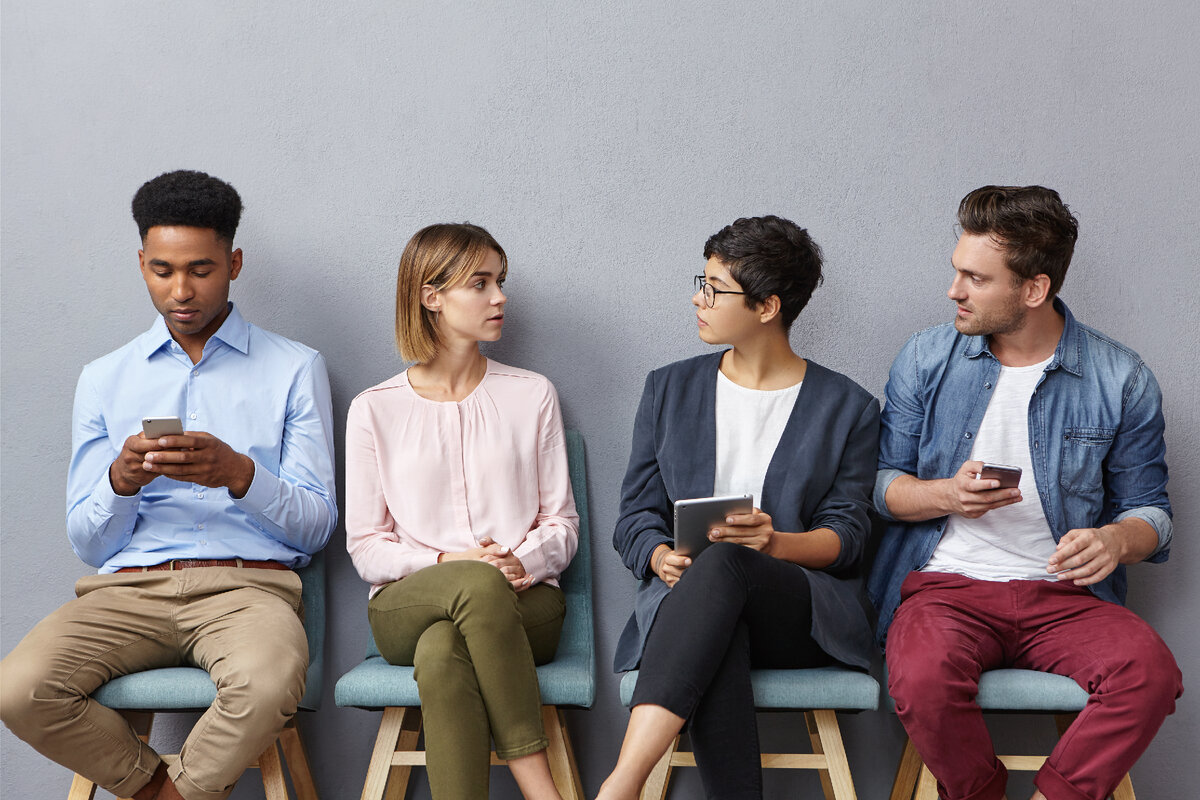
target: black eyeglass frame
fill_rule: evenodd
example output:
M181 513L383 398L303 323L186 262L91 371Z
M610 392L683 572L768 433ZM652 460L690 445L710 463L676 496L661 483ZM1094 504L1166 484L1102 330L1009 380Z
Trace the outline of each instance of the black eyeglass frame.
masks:
M696 275L694 278L694 284L703 295L708 308L712 308L715 306L716 296L720 294L743 295L747 295L747 292L741 291L719 290L708 283L705 275Z

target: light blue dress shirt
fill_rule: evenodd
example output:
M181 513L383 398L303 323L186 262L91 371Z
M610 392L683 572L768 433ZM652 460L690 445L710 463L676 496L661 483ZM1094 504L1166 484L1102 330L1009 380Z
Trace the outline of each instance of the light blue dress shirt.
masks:
M273 560L295 567L304 566L326 543L337 521L330 390L324 360L317 351L247 323L231 302L229 316L208 341L196 365L171 336L161 315L145 334L85 367L77 385L73 416L73 453L68 477L67 522L69 539L79 558L105 573L129 566L149 566L173 559L222 559ZM141 419L147 416L179 416L186 431L207 431L254 461L254 478L245 496L235 500L226 488L213 488L158 476L134 496L118 496L107 475L126 438L141 431Z

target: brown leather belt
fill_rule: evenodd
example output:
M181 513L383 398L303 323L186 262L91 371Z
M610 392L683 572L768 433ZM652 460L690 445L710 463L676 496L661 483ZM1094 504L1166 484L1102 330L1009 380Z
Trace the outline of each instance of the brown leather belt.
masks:
M152 571L164 571L203 567L232 567L258 569L283 570L290 570L291 568L281 563L274 561L257 561L238 559L215 559L209 560L187 559L177 559L150 566L138 567L125 567L115 571L119 573L136 573Z

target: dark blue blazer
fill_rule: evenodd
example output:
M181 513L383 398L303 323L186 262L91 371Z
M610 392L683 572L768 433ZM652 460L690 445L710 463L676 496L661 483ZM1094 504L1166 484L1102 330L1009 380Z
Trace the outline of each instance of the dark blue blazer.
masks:
M796 532L828 527L841 538L841 551L835 562L823 570L806 570L812 589L813 615L812 635L827 653L844 664L867 669L872 651L872 628L861 598L861 563L870 529L871 494L875 478L879 424L879 402L855 382L810 360L797 400L766 473L762 495L755 503L771 516L776 530ZM649 568L650 555L659 544L673 545L673 502L678 499L712 496L715 476L715 402L717 374L723 351L674 363L649 373L636 417L631 454L622 488L620 511L614 534L614 546L639 583L634 611L619 640L613 666L618 671L634 669L639 663L649 629L661 602L670 590Z

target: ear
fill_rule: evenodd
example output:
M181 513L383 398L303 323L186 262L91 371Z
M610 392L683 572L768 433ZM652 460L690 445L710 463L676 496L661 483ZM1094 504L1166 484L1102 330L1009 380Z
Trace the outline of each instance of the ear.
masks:
M429 284L424 284L420 290L420 301L423 307L430 311L436 312L440 311L441 304L439 292L435 287Z
M138 257L139 269L145 272L146 268L144 250L140 249L138 251Z
M236 280L242 267L243 259L242 249L238 248L232 251L230 265L230 280Z
M758 309L760 323L766 324L774 320L778 319L781 309L781 301L777 295L771 295L759 304Z
M1036 308L1047 302L1049 298L1050 277L1045 274L1038 274L1033 278L1025 281L1022 292L1024 304L1030 308Z

